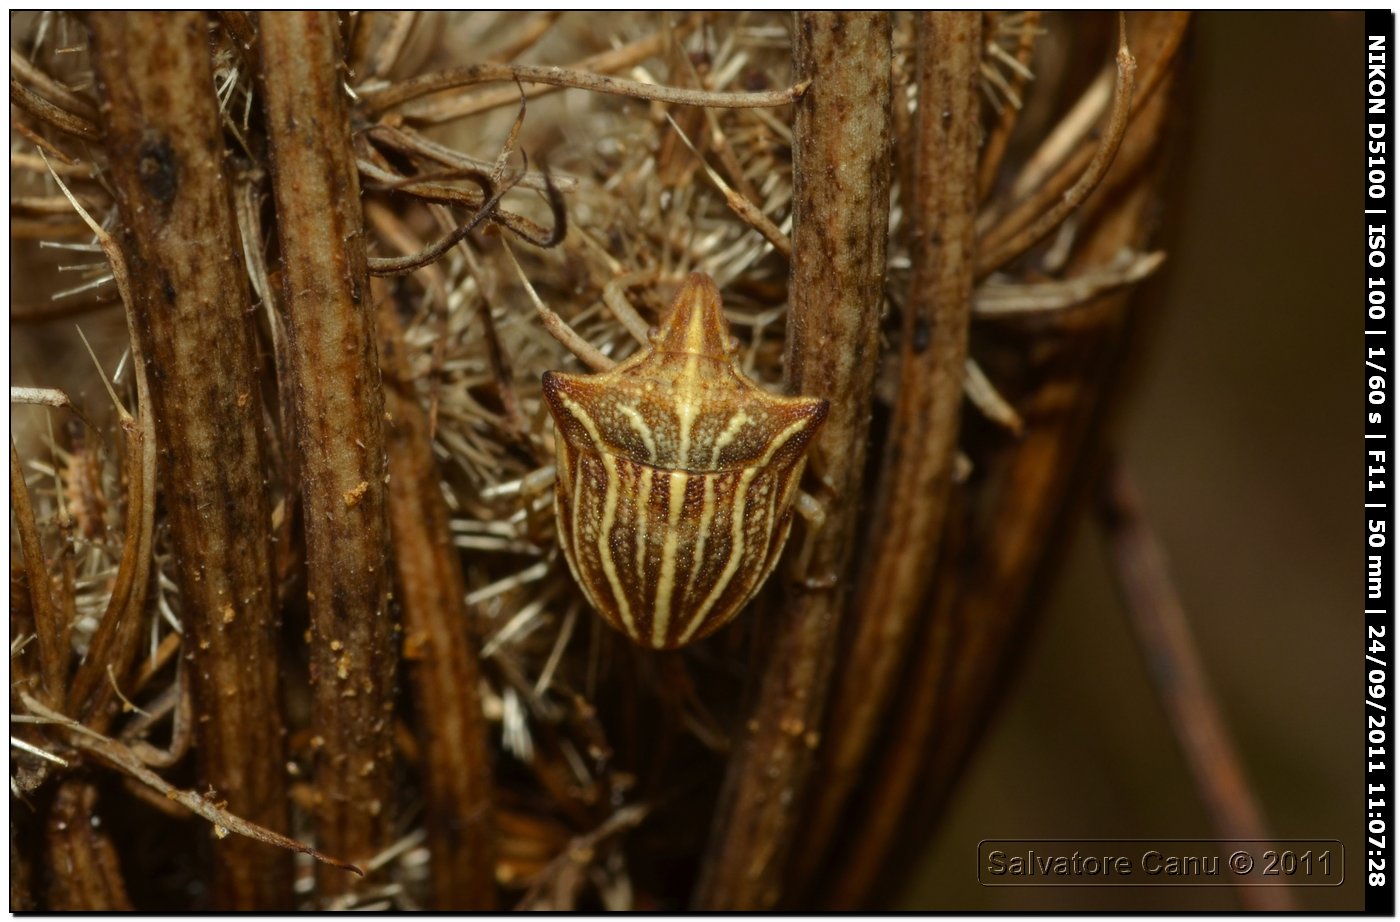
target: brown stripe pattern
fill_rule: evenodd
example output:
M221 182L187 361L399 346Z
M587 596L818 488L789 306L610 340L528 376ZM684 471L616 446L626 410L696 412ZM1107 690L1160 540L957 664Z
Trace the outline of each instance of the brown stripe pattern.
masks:
M804 465L807 446L827 415L827 401L804 397L777 397L764 392L736 368L731 336L713 280L693 273L680 288L666 322L648 347L608 372L587 377L548 371L543 379L545 399L557 424L556 519L560 542L573 575L596 610L613 626L643 646L670 650L706 636L731 620L771 574L791 529L792 504Z

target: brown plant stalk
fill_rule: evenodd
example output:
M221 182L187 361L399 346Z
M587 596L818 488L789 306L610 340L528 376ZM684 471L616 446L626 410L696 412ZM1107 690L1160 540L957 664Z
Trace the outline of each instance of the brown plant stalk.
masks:
M48 573L33 510L18 453L12 440L10 456L10 488L13 517L17 528L24 572L27 579L39 654L39 675L42 692L46 700L58 700L63 694L69 653L61 644L63 629Z
M1267 828L1200 656L1184 606L1168 571L1166 556L1148 518L1132 476L1121 461L1110 462L1099 485L1098 508L1100 529L1114 561L1114 569L1128 616L1152 680L1194 778L1198 792L1221 840L1269 840ZM1286 887L1237 886L1236 894L1247 910L1280 912L1298 908Z
M382 359L386 380L386 404L392 421L386 431L390 480L389 513L396 580L405 623L404 654L417 705L425 784L425 810L432 872L433 908L441 910L489 910L496 906L494 823L491 808L492 787L486 728L478 693L480 665L470 626L461 562L452 543L439 469L433 456L427 415L416 396L394 297L386 290L378 312ZM375 289L390 287L376 281Z
M262 415L247 282L224 160L222 132L203 15L180 13L95 13L90 19L111 181L115 191L134 304L153 377L152 389L168 513L192 675L201 781L219 792L233 812L273 831L287 829L283 733L278 694L278 651L268 542L270 517L263 477ZM289 855L239 837L215 846L212 858L215 900L227 909L272 909L292 904Z
M259 16L260 73L273 175L290 363L295 381L297 450L300 463L310 628L312 695L318 840L323 849L357 862L366 861L391 843L394 810L393 693L397 653L390 607L383 394L377 357L358 183L347 106L340 75L339 23L334 13L276 12ZM345 892L353 883L346 874L323 869L318 878L322 897Z
M95 812L98 796L96 786L90 781L79 778L64 780L57 788L48 819L47 834L50 860L64 871L50 882L46 909L53 911L129 911L133 908L122 878L117 850L109 833L100 823Z
M921 15L918 24L918 89L920 102L916 123L916 183L911 244L913 271L904 317L899 383L860 580L851 610L859 612L845 665L839 675L830 718L824 776L808 821L809 840L796 876L806 879L820 862L813 843L829 842L863 766L882 715L892 696L917 614L922 611L943 531L959 427L972 291L977 191L981 14L976 12Z
M972 745L985 723L1013 635L1038 597L1033 591L1053 568L1057 539L1101 445L1126 346L1127 292L1117 292L1056 317L1054 340L1030 363L1030 394L1017 406L1025 422L1025 436L988 464L989 479L978 487L992 500L975 518L967 487L955 491L954 537L937 564L935 598L904 681L911 692L901 698L888 723L892 737L872 772L859 808L862 818L849 839L861 845L837 852L825 867L831 869L825 904L833 908L869 905L873 894L895 881L906 863L890 860L895 849L923 840L936 821ZM1156 160L1171 94L1170 78L1134 116L1112 168L1080 218L1084 230L1067 274L1107 263L1125 247L1142 249L1152 228L1149 219L1157 193ZM1143 14L1130 22L1140 55L1150 61L1173 48L1172 34L1180 22L1169 14ZM1043 326L1028 335L1045 337Z
M797 77L814 82L796 110L794 158L794 231L785 368L789 390L831 400L827 423L814 442L812 470L822 485L826 524L805 539L811 542L808 571L787 586L759 661L757 695L733 754L694 904L701 909L760 909L777 905L820 732L859 513L872 388L878 360L878 337L886 255L890 173L891 23L888 14L800 13L794 21Z
M103 730L116 715L115 700L118 691L115 676L125 677L132 666L140 630L143 624L152 569L157 475L157 444L149 379L129 275L119 243L84 210L65 185L58 183L90 230L111 267L114 282L124 306L139 416L132 418L104 377L123 434L126 488L126 519L121 556L106 607L66 693L67 712L81 715L94 729ZM63 625L63 636L68 638L71 625Z

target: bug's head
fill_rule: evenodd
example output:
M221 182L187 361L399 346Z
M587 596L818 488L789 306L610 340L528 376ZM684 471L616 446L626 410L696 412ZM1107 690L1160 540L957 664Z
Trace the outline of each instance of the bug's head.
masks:
M712 278L698 271L687 277L675 295L669 312L659 331L653 336L652 345L657 352L696 354L727 363L735 350L735 342L724 314L719 292Z

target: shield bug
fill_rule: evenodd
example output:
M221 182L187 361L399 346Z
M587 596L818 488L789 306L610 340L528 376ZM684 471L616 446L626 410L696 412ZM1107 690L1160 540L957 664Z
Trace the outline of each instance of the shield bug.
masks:
M673 649L708 635L730 621L771 574L791 530L794 501L810 441L827 416L828 401L809 397L781 397L767 393L741 372L717 288L710 277L695 272L679 288L664 324L638 353L605 372L585 376L546 371L543 392L557 428L556 522L559 540L576 581L604 620L643 646Z

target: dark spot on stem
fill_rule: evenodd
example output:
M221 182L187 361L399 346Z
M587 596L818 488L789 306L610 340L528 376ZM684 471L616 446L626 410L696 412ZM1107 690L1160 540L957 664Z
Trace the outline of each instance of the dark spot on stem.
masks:
M921 315L916 318L912 341L912 346L915 352L921 354L930 346L931 334L929 325L926 319Z
M177 158L167 138L160 137L148 140L142 144L138 157L138 173L144 192L163 205L169 205L175 197L179 184Z

